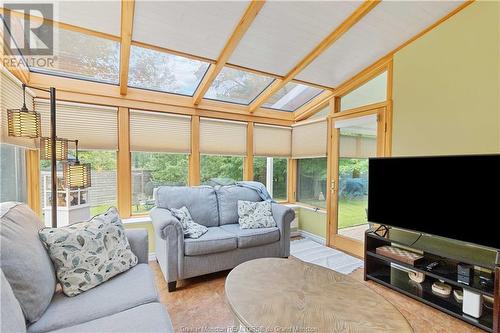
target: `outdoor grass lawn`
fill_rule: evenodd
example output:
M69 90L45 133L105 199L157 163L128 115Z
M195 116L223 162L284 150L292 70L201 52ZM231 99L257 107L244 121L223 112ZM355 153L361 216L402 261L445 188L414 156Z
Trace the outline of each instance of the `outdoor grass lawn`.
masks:
M351 199L353 200L341 199L339 202L339 229L350 227L367 223L367 217L366 213L367 203L367 198L363 198L359 199Z

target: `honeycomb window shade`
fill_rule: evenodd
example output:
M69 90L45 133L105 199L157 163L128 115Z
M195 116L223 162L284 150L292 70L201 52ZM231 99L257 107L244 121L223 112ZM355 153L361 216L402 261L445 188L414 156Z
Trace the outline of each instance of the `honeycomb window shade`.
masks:
M309 121L295 124L292 128L292 157L296 159L326 157L327 151L327 123L326 119L319 119L321 120Z
M118 150L118 142L117 108L86 104L56 101L56 113L57 137L62 138L79 141L79 148L83 150L99 149L106 150ZM42 133L43 137L50 137L50 100L35 98L35 110L41 113Z
M8 134L8 124L7 109L19 109L23 104L23 92L21 82L16 78L12 74L8 73L6 69L2 68L0 78L1 95L0 96L0 103L1 143L9 144L25 148L36 149L36 139L20 137L10 137ZM29 110L32 111L34 107L34 98L29 89L26 89L26 105Z
M259 124L255 124L254 129L254 156L271 157L290 157L292 150L292 127L287 127Z
M246 154L246 145L247 123L243 122L230 121L206 118L200 118L200 153L204 154L221 155L235 155L240 156Z
M134 110L130 110L130 143L131 151L142 152L157 152L180 153L190 154L191 118L192 117L158 112Z

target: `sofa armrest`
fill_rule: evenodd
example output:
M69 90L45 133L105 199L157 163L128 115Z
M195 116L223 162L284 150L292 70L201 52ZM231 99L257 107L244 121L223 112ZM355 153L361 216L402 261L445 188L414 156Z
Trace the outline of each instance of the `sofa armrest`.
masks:
M295 212L292 208L276 203L272 203L272 211L274 220L275 220L280 231L281 253L281 257L288 257L290 253L290 238L291 230L290 223L294 220L295 216Z
M149 254L148 253L148 233L146 229L126 229L125 234L129 242L132 251L138 258L138 263L148 263Z

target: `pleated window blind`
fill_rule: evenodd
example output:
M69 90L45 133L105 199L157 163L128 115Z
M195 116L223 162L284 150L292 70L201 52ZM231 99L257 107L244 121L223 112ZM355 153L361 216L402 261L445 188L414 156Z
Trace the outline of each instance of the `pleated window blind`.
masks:
M292 127L292 157L297 159L304 158L326 157L327 149L327 122L325 118L321 120L311 121L302 124L298 123Z
M371 137L359 135L345 135L341 134L340 139L340 157L347 158L366 158L373 157L377 156L377 144L376 137Z
M57 101L56 107L57 137L75 140L79 140L79 149L90 149L118 150L117 108L85 104L65 102ZM35 98L35 110L41 113L42 132L43 136L50 137L50 105L48 100Z
M233 155L246 155L246 139L247 123L241 122L218 120L207 118L200 118L200 151L202 154Z
M191 116L186 116L146 111L130 110L130 141L131 151L156 152L185 153L190 154Z
M18 146L32 149L36 149L36 143L35 139L15 137L8 137L8 130L7 109L19 109L22 107L23 97L21 82L11 74L7 73L5 69L2 69L0 79L1 96L0 97L0 105L1 139L1 143L5 143ZM29 110L33 110L34 104L34 99L27 89L26 96L26 105Z
M255 124L254 129L254 156L273 157L290 157L292 149L292 128L290 127L273 126L271 125Z

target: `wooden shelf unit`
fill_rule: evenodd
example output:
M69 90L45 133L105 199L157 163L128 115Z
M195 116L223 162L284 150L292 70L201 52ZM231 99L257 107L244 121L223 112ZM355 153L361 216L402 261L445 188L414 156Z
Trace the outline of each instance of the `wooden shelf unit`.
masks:
M365 258L364 279L376 282L435 308L455 317L489 332L500 333L500 329L498 326L500 314L498 310L499 299L499 280L500 268L495 265L496 257L496 251L470 245L437 237L433 237L399 229L389 229L386 234L372 230L368 230L365 235ZM481 317L477 319L462 313L462 305L455 300L453 296L443 297L435 295L432 291L432 284L437 281L442 281L450 285L455 289L467 289L495 299L495 304L493 308L488 308L483 305L483 312ZM376 248L387 245L394 245L408 248L409 246L424 255L424 259L414 266L377 254ZM457 266L459 262L471 264L475 267L493 271L497 279L493 278L493 283L487 286L480 283L479 273L476 269L471 284L467 285L457 282ZM408 276L408 270L425 273L425 281L419 284L410 280ZM437 260L441 264L431 271L426 268L428 264Z

